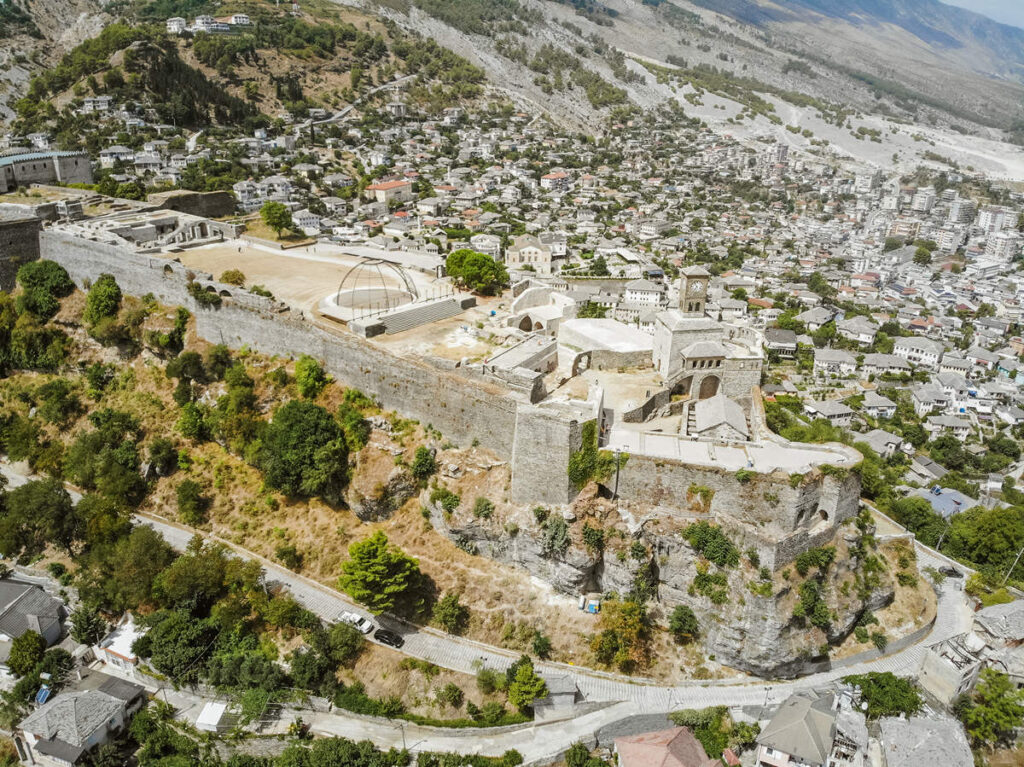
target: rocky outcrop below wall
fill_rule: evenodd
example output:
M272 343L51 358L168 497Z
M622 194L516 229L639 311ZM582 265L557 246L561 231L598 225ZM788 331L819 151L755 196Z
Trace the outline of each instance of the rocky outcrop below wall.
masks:
M463 508L450 515L430 503L425 493L421 500L430 509L432 525L462 549L518 567L552 585L556 590L574 596L591 592L628 594L639 581L653 584L656 604L667 615L677 604L691 607L700 620L702 641L706 652L725 665L767 678L787 678L827 668L829 661L820 651L824 644L837 644L850 634L866 611L878 610L892 601L896 588L890 576L884 574L876 587L858 591L855 581L863 563L849 551L860 535L853 524L832 530L824 542L837 547L837 557L825 576L812 569L802 578L793 567L774 574L766 588L759 571L745 556L737 567L720 568L700 557L682 534L690 522L667 516L628 521L617 527L640 527L633 536L614 537L600 554L581 544L581 523L571 510L563 512L573 541L563 553L545 551L543 526L526 513L479 519ZM831 616L830 626L823 630L794 615L803 582L814 578L821 584L821 598ZM701 571L726 578L718 604L693 586ZM639 560L632 557L632 542L642 542L648 555Z

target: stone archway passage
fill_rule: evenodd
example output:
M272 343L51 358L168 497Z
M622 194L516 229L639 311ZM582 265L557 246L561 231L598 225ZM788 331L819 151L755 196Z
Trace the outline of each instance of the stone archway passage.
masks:
M716 376L711 375L705 377L701 382L699 392L699 399L702 400L710 398L717 395L720 383L720 379Z

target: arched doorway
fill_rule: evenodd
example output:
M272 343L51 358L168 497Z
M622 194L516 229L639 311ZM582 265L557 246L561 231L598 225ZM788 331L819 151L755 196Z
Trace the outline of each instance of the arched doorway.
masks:
M720 380L717 376L709 375L701 381L699 392L699 399L702 400L710 398L716 395L718 392Z
M676 383L671 390L671 396L673 397L690 395L693 381L693 376L687 376Z
M519 329L528 332L532 330L533 323L528 315L523 317L523 318L519 324Z

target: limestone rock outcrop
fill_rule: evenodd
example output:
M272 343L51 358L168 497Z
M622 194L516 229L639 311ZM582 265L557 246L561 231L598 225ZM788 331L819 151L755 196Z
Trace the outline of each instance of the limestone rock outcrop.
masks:
M813 568L804 578L791 566L773 574L768 597L754 592L761 582L758 570L745 558L734 568L719 568L703 559L682 536L683 525L644 525L632 538L616 536L601 552L592 551L576 539L561 553L545 549L544 530L532 518L526 524L512 524L497 517L478 520L463 510L450 515L427 503L433 526L464 549L522 569L552 585L557 590L573 596L593 592L626 594L642 581L652 584L655 602L667 614L677 605L689 605L700 619L703 648L720 663L763 677L789 678L821 668L820 648L829 641L836 643L851 632L864 612L880 609L893 600L894 588L891 578L884 577L869 588L857 589L855 583L861 563L843 538L849 527L835 537L839 554L825 577L820 577L821 597L831 618L828 628L824 630L793 614L800 599L800 584L817 576ZM725 576L725 600L718 605L694 588L695 577L702 571ZM647 553L637 560L631 545L638 541ZM517 523L526 523L525 515L517 515Z

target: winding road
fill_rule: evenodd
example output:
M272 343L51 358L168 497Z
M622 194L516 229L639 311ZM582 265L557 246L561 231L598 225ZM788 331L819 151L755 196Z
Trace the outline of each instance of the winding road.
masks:
M779 703L796 690L826 686L847 675L877 671L912 677L918 673L928 645L969 630L973 616L964 599L961 579L947 578L939 590L936 620L929 634L918 642L893 654L847 667L812 674L793 680L774 682L751 677L671 686L559 663L537 663L538 670L545 675L571 675L586 701L615 704L566 722L534 726L508 733L462 735L442 730L353 718L335 713L314 715L310 722L317 733L357 737L360 733L385 746L420 740L424 748L493 754L515 746L528 760L556 754L577 740L591 738L597 729L630 716L712 706L767 706ZM211 534L148 515L136 515L135 522L152 527L176 549L183 550L194 535L225 545L240 557L260 562L269 585L284 585L299 602L327 622L337 622L343 611L356 612L401 633L406 641L401 653L456 671L474 674L481 664L504 670L519 654L427 628L372 617L343 594ZM948 559L917 543L918 568L944 566ZM14 487L33 478L5 462L0 469ZM76 501L80 494L68 487Z

